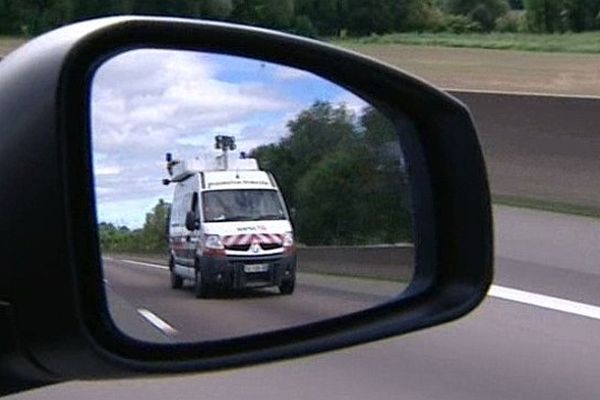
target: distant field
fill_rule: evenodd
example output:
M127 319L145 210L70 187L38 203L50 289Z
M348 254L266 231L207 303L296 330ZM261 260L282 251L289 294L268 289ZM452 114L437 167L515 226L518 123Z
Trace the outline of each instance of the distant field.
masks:
M419 34L413 33L378 36L342 41L334 41L334 43L387 62L444 88L470 90L509 91L600 96L600 31L591 33L554 35L512 34ZM27 39L0 37L0 57L23 43ZM461 43L506 49L496 50L477 48L437 47L432 44L457 45ZM542 49L551 49L555 52L506 50L515 47ZM571 51L588 49L588 54L559 52L567 48ZM408 45L403 43L419 43L419 45ZM599 54L591 53L594 47Z
M348 48L381 60L418 76L446 89L526 92L544 94L581 95L600 97L600 54L506 50L496 50L476 48L441 47L380 42L386 37L381 38L336 42ZM504 204L600 217L600 206L576 200L574 190L572 198L566 195L559 198L555 196L532 195L529 189L535 186L531 185L524 189L506 193L496 191L494 200ZM487 154L491 172L502 175L503 182L510 186L512 177L521 175L525 172L536 172L544 162L523 165L501 159L495 166L493 154ZM555 151L573 152L576 145L579 151L594 152L597 147L582 139L567 143ZM25 41L22 39L0 38L0 57ZM587 36L600 53L600 33L580 34L579 38ZM579 165L578 158L570 159L566 156L565 169L575 171ZM536 188L551 188L552 179L539 178ZM522 111L513 113L527 117L531 111L531 107L524 107ZM564 182L573 185L579 180L566 177ZM589 191L596 187L588 183L579 185ZM563 127L563 137L574 133ZM550 37L557 40L564 40L569 35L558 36ZM508 146L517 141L508 138L504 144ZM552 114L560 121L562 111ZM596 132L597 123L592 126L588 132ZM578 174L577 178L588 179L588 175ZM418 39L419 34L404 35ZM549 143L560 142L560 136ZM497 152L497 146L486 149ZM537 154L533 145L531 155ZM549 103L548 98L539 104ZM524 161L533 158L523 156ZM509 118L512 114L508 113L504 118ZM586 171L595 171L595 167ZM373 43L363 43L369 40ZM538 136L543 137L543 131Z
M541 52L600 54L600 31L595 32L552 34L508 33L470 33L464 34L444 33L418 33L414 32L367 36L358 38L338 39L329 39L330 42L346 47L354 47L360 45L380 45L395 44L446 47L513 50ZM25 39L0 36L0 55L4 55L13 48L23 43Z
M17 47L24 43L27 39L21 38L16 38L10 37L0 36L0 57L4 56Z
M373 57L405 70L444 88L475 90L507 91L600 96L600 54L552 53L499 50L458 48L391 44L361 44L357 42L345 42L344 45L348 48Z
M343 46L352 46L360 44L396 44L453 47L533 51L542 52L594 53L600 54L600 32L586 32L584 33L547 34L510 33L475 33L463 34L441 33L399 33L384 35L376 35L353 39L339 40L332 41Z

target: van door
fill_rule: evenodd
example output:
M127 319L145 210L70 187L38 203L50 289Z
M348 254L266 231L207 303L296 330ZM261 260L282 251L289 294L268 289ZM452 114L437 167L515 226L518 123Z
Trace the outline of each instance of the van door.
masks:
M200 228L193 231L190 231L186 229L185 241L184 248L184 256L186 260L186 265L192 266L194 265L197 246L200 238ZM192 192L194 193L189 193L189 196L186 196L185 201L187 205L185 213L189 212L189 211L193 212L197 219L200 220L200 217L198 205L198 198L199 196L197 191Z
M176 264L182 264L184 259L183 248L183 242L185 231L185 223L184 200L186 188L185 184L179 182L175 187L173 200L171 210L169 232L169 248Z

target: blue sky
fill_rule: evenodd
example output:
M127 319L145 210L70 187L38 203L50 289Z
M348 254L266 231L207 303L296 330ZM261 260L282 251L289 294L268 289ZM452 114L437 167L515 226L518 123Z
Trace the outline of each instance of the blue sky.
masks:
M146 214L160 197L170 202L173 188L161 185L161 179L165 177L164 154L171 151L177 158L191 158L212 159L217 154L213 147L215 134L235 135L239 151L249 151L259 145L273 143L288 134L286 122L318 100L340 103L357 112L366 105L362 100L336 85L304 71L262 61L217 54L182 51L147 49L127 52L110 59L99 68L92 83L92 138L98 212L99 221L113 222L134 228L142 226Z

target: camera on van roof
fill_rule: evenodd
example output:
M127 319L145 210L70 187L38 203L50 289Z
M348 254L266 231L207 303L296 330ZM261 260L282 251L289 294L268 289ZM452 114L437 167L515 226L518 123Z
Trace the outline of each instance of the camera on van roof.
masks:
M215 136L215 149L230 150L236 150L235 139L233 136L216 135L218 136Z

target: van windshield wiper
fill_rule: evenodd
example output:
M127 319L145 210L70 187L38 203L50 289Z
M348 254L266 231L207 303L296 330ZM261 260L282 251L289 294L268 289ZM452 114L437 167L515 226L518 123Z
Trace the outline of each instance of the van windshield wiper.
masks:
M278 214L265 214L253 218L251 219L255 221L264 220L282 220L286 218L282 215Z
M242 221L250 221L254 220L254 217L245 215L237 215L235 216L229 216L225 218L212 220L209 222L223 222Z
M283 220L286 218L279 214L263 214L265 215L255 216L241 215L233 216L229 216L225 218L219 218L205 221L208 222L225 222L246 221L250 221L273 220Z

